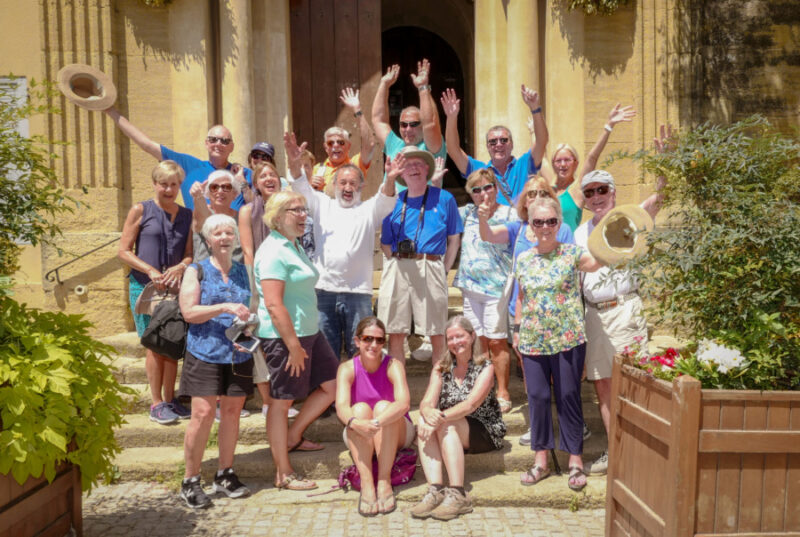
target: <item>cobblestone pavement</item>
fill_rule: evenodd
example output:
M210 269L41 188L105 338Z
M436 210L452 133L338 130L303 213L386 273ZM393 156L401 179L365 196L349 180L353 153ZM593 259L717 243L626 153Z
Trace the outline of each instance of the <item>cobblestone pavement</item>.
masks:
M540 536L544 537L603 536L605 512L601 509L573 511L530 507L476 507L474 512L449 522L413 519L406 511L412 504L400 500L397 511L389 515L365 518L356 513L357 492L337 492L308 499L303 493L276 490L267 483L248 483L253 493L249 498L231 500L220 495L213 496L215 504L209 509L197 512L185 507L174 488L164 484L140 482L127 482L119 484L98 487L89 495L84 497L84 533L86 537L126 536L131 537L234 536L254 536L271 535L292 537L349 536L475 536Z

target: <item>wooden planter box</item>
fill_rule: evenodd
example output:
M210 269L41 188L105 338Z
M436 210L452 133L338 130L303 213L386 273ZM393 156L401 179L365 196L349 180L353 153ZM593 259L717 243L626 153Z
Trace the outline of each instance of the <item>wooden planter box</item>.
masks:
M0 534L4 537L61 537L68 534L72 527L78 537L82 537L82 493L80 472L78 468L70 464L64 464L58 468L56 477L51 484L43 477L36 479L30 478L21 486L11 475L0 474Z
M670 383L652 378L643 371L623 364L618 356L613 367L611 425L606 503L606 535L702 537L729 535L800 537L800 392L767 392L701 389L699 381L691 377L681 377Z

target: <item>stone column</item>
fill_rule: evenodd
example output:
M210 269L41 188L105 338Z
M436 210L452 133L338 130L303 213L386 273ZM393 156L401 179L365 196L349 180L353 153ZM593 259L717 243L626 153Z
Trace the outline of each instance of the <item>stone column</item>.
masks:
M530 113L521 98L520 87L523 83L534 88L539 88L539 62L538 11L537 2L530 1L516 2L499 2L495 0L475 0L475 7L475 137L476 157L483 160L488 158L485 146L485 133L494 124L505 124L511 129L515 145L515 155L519 155L530 147L530 139L526 125Z

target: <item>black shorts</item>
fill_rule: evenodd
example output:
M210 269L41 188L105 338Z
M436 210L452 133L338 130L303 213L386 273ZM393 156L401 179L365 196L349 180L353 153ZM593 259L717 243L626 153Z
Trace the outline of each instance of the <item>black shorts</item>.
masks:
M300 344L307 354L305 367L299 376L291 376L289 371L285 370L289 357L289 351L281 338L262 339L262 346L270 376L270 394L272 398L284 400L292 400L304 398L323 383L336 378L339 362L338 358L321 332L317 332L315 335L299 337Z
M491 437L482 422L475 418L470 416L465 416L469 427L469 447L464 453L473 454L483 453L497 449L491 439Z
M234 364L220 364L205 362L197 358L186 350L180 381L179 395L199 397L218 396L244 397L253 394L253 359Z

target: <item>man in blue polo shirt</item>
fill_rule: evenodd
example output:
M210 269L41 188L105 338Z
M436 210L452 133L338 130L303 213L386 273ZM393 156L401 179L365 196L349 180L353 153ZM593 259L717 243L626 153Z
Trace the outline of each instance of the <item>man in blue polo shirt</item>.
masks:
M208 160L203 160L187 154L179 153L155 142L123 116L112 106L105 111L123 133L147 153L160 161L167 160L172 160L176 162L184 169L186 176L181 185L181 191L184 204L188 209L193 209L193 199L189 192L192 185L197 182L204 182L213 171L220 169L226 169L234 173L238 177L244 176L243 193L252 185L252 171L239 165L230 163L228 159L234 148L233 138L229 130L221 125L215 125L209 130L205 141L205 145L208 152ZM238 210L244 203L244 198L241 193L231 204L231 208Z
M411 329L412 313L415 333L430 337L435 365L444 350L444 336L448 304L447 273L454 263L458 250L463 226L455 200L449 192L427 184L434 171L434 157L427 151L419 150L414 145L405 147L390 165L401 166L401 178L408 189L399 195L392 213L382 221L381 248L385 256L379 292L378 316L386 325L386 330L389 335L389 354L404 361L404 342Z
M537 173L541 166L549 135L544 121L538 93L522 84L521 91L523 100L529 108L533 118L535 142L527 152L518 159L512 156L513 140L509 129L501 125L491 126L486 135L486 147L491 159L489 162L482 162L470 156L461 148L457 124L457 119L460 108L460 101L452 88L443 93L441 100L446 116L446 125L445 136L447 152L465 178L477 169L488 168L494 172L498 182L497 203L514 206L529 176Z

